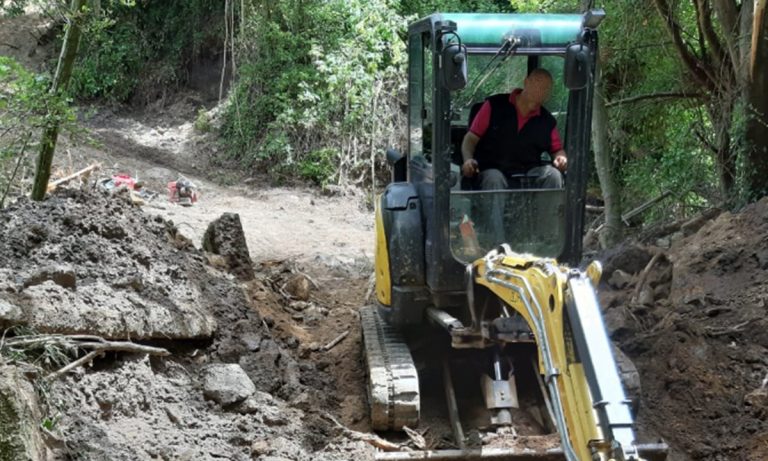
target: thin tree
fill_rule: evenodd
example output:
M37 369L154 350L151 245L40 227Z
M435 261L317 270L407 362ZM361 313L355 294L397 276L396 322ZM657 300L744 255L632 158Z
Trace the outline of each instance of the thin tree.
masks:
M608 248L613 247L619 243L623 236L621 220L621 199L615 172L612 166L608 132L609 124L600 62L595 72L592 128L592 146L595 158L595 165L604 201L606 224L600 238L601 246ZM594 7L594 0L583 0L581 5L582 13Z
M763 196L768 195L768 0L757 0L754 5L751 46L751 50L747 75L747 86L746 97L748 102L746 106L747 116L746 137L748 141L747 150L747 162L749 166L746 171L747 184L751 198L756 199Z
M59 97L66 89L70 80L80 40L82 30L81 26L85 13L86 0L72 0L65 36L51 88L50 93L53 97ZM33 200L44 200L50 176L53 157L55 150L60 127L60 121L56 114L52 114L48 125L44 128L37 161L35 178L31 196Z

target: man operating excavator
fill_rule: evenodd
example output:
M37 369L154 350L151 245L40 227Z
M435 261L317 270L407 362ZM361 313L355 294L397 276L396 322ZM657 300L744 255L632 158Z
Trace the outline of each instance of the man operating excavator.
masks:
M462 153L463 157L462 174L468 178L473 178L475 188L486 190L508 189L513 186L512 181L522 175L532 178L532 186L539 188L563 188L563 173L567 167L567 158L556 125L556 120L542 104L551 96L553 81L551 74L546 69L536 68L524 80L523 88L514 89L511 93L491 96L483 103L462 142ZM552 158L552 163L542 164L541 157L542 152L548 152Z

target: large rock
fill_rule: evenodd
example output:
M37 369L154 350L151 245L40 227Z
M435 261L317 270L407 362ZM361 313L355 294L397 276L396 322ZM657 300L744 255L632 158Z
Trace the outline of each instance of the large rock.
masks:
M17 368L13 366L1 366L0 371L0 461L44 461L48 459L47 449L42 438L39 428L42 417L38 404L36 395L32 384L20 374Z
M216 364L208 366L204 371L203 382L203 391L205 397L218 403L224 406L228 406L245 400L256 392L256 388L254 384L242 368L236 364Z
M239 215L235 213L224 213L221 217L210 223L203 237L202 246L205 251L223 256L226 260L229 270L242 281L252 280L255 276Z

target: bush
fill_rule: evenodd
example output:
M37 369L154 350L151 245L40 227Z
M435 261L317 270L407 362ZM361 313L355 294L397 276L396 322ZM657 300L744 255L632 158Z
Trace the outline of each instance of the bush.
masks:
M51 95L49 91L51 84L48 76L35 74L28 71L21 65L11 58L0 56L0 127L4 127L0 131L0 207L2 207L11 189L21 181L21 165L31 166L31 154L39 145L39 137L42 129L52 123L59 123L61 131L77 134L76 117L67 97Z
M200 133L207 133L211 131L211 119L206 109L204 108L199 108L194 123L194 129Z
M101 99L116 102L125 102L139 89L155 92L159 86L172 86L185 80L187 65L205 50L205 43L220 44L223 40L221 13L223 2L212 0L170 0L159 2L131 2L124 0L101 1L101 9L88 16L70 86L75 97L82 99Z
M403 38L407 21L394 10L394 2L384 0L370 1L317 0L294 5L275 3L266 16L261 10L248 11L242 37L248 37L241 42L237 84L231 93L225 113L222 136L230 156L249 166L259 169L269 164L288 174L300 176L318 183L361 184L372 182L371 171L382 166L383 153L386 147L399 144L405 117L399 106L405 102L405 44Z
M299 174L304 178L313 181L316 185L323 186L327 185L334 175L338 161L338 156L337 152L330 148L326 148L311 152L304 157L299 164Z
M147 57L147 46L143 44L139 32L133 23L117 22L111 18L101 17L88 22L82 33L87 39L81 41L80 58L74 68L70 88L74 94L83 99L94 99L98 98L115 101L126 101L140 80L138 76Z

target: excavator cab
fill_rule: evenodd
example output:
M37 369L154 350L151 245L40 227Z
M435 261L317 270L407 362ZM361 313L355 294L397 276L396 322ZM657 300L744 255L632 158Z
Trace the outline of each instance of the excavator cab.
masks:
M633 461L666 459L664 444L641 444L635 438L633 417L594 289L602 271L597 261L580 270L589 151L591 115L598 26L605 14L601 9L581 14L434 14L411 24L408 30L408 142L405 152L387 151L393 179L376 203L375 305L360 309L372 429L388 432L418 428L423 403L440 392L424 371L440 363L448 419L456 449L377 454L377 459L561 459L571 461ZM570 164L563 189L534 189L522 177L516 189L482 192L462 184L460 147L474 110L486 97L517 87L530 70L543 66L554 76L553 96L547 106L557 120ZM556 437L559 447L490 447L470 442L464 430L470 421L483 420L478 427L498 434L530 416L542 434ZM484 417L475 420L460 403L468 388L483 405ZM424 349L434 354L424 359ZM476 380L470 370L480 370Z

